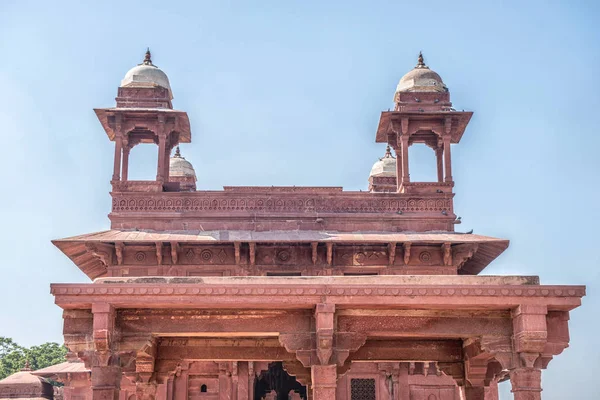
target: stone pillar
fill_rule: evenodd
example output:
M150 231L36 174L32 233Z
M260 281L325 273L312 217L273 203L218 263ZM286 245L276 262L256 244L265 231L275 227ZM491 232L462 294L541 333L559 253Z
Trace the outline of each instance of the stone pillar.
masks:
M131 148L128 146L124 146L122 152L123 152L122 167L122 180L127 182L128 178L128 172L129 156Z
M219 374L218 378L219 382L219 400L232 400L232 381L231 372L229 368L229 362L219 362Z
M92 362L91 374L92 400L119 400L121 376L121 370L118 356L112 353L112 337L114 332L115 314L115 310L110 304L104 303L92 303L93 323L93 338L95 350Z
M336 365L313 365L311 368L311 377L313 396L313 400L336 400L336 384L337 376Z
M541 400L541 370L536 368L517 368L510 371L510 379L512 388L512 392L515 400Z
M464 390L465 396L465 400L486 400L485 393L485 387L481 386L475 386L477 387L471 386L465 386Z
M403 173L402 172L402 155L401 146L395 146L394 149L396 156L396 184L397 190L399 193L400 189L402 180Z
M402 183L406 183L410 182L408 155L409 140L408 135L401 135L401 141L402 163Z
M158 138L158 154L157 177L157 181L164 182L164 171L165 165L166 147L167 135L165 129L165 118L163 115L159 115L158 120L158 130L157 134Z
M164 170L164 174L163 172L165 182L169 182L170 170L170 159L172 147L171 148L170 142L165 148L165 157Z
M189 366L189 362L182 362L181 369L178 371L176 371L174 379L173 396L174 400L188 400L188 384L189 372L188 370Z
M443 141L444 143L444 158L445 178L445 182L452 182L453 180L451 169L451 149L450 136L446 136Z
M114 181L119 181L120 179L121 160L122 150L122 139L119 133L115 138L115 146L114 163L114 167L112 179Z
M494 378L490 383L485 389L485 400L499 400L498 385L498 381Z
M437 165L437 179L439 183L443 182L444 180L443 158L443 147L439 147L435 149L435 150Z
M248 365L248 400L254 400L254 393L256 374L255 376L254 362L249 360Z

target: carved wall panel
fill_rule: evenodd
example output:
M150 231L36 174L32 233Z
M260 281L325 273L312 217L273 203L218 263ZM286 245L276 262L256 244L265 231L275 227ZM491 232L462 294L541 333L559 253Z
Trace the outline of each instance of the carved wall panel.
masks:
M422 246L412 245L411 248L411 253L409 263L409 265L437 266L441 266L444 265L441 252L441 247L437 246Z
M186 265L231 265L235 264L235 257L233 245L224 245L222 246L181 246L178 257L179 264Z
M335 196L283 196L274 200L271 195L263 196L234 195L230 193L226 197L222 193L199 192L189 195L178 194L156 195L151 197L129 194L113 193L112 212L130 212L201 211L205 213L240 212L256 211L276 213L281 212L298 212L363 213L431 212L452 211L452 199L441 195L419 196L404 196L399 200L397 194L390 195L390 199L373 199L369 192L362 195L345 193Z
M334 254L334 264L337 266L386 266L389 262L387 247L382 245L378 246L366 246L336 246Z

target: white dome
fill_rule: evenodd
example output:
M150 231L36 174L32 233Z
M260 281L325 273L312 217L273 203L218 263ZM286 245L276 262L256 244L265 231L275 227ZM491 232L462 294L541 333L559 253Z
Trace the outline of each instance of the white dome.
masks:
M448 90L439 74L432 70L424 63L422 55L420 53L417 66L406 74L401 78L397 87L396 92L446 92Z
M162 87L168 89L170 98L171 100L173 98L169 80L166 74L159 68L152 64L149 51L147 51L144 62L130 69L121 82L121 87Z
M174 156L170 158L169 167L169 177L193 177L196 182L196 176L195 171L191 163L181 156L179 149L177 146L176 152Z
M396 177L396 160L391 154L391 150L388 144L384 157L379 159L373 166L370 173L370 177Z

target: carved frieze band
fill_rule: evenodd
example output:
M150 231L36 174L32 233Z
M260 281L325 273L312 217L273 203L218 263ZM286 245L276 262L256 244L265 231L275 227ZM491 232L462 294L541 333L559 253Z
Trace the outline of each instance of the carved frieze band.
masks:
M444 210L452 210L452 199L446 198L440 198L410 197L402 199L373 199L297 198L274 199L269 196L253 198L236 198L204 195L198 199L194 199L187 196L153 196L151 197L120 194L113 194L112 212L133 211L141 212L164 211L177 211L230 212L234 211L301 212L320 212L343 213L349 212L372 213L388 212L393 213L400 211L405 212L440 212Z
M296 295L385 296L486 296L502 297L506 296L517 297L581 297L585 295L585 287L558 287L546 286L531 288L508 288L504 286L500 287L487 288L463 286L445 287L427 287L401 286L376 288L372 287L363 288L355 287L279 287L275 284L268 287L231 287L217 286L213 287L199 286L171 286L167 284L159 285L139 285L123 287L119 285L104 284L98 285L92 284L88 285L72 286L53 285L50 292L54 295L152 295L224 295L228 296L235 295L243 296L254 295L263 295L267 296L280 295Z

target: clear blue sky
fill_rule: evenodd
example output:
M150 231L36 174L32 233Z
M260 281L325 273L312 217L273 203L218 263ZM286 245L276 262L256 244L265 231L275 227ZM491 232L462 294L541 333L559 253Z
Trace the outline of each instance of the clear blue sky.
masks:
M2 211L0 303L0 333L24 345L61 340L61 312L49 294L49 282L87 282L87 278L50 243L51 239L107 229L110 205L109 184L114 152L91 108L113 106L118 84L127 70L142 60L146 45L151 47L154 62L169 74L177 108L189 112L194 140L181 151L195 165L201 189L233 185L342 185L348 189L366 189L369 169L385 149L373 141L380 112L390 107L397 80L414 65L421 49L428 64L444 78L456 108L476 111L460 145L453 147L453 173L456 183L455 210L463 219L462 230L511 239L510 249L483 272L490 274L540 275L544 284L588 284L584 306L571 314L571 347L551 363L544 375L544 399L598 399L595 367L600 357L597 344L600 255L598 237L600 184L599 173L600 53L599 3L591 1L386 1L297 1L201 2L151 1L53 2L4 0L0 2L0 128L4 151L0 159L3 185L0 207ZM155 172L155 149L139 147L132 152L132 178L152 177ZM417 180L421 171L434 171L432 154L414 151L411 174Z

